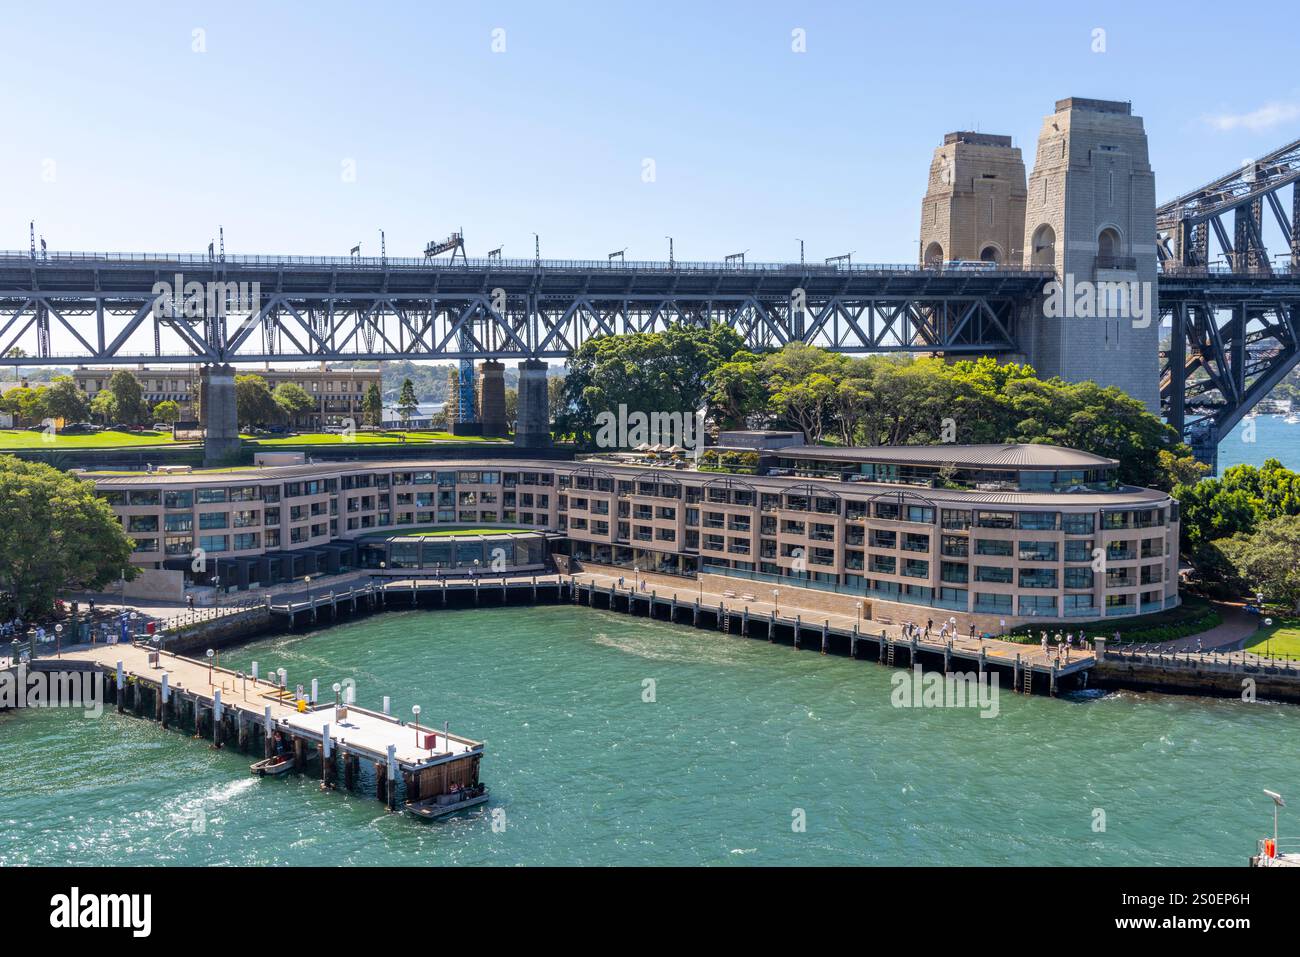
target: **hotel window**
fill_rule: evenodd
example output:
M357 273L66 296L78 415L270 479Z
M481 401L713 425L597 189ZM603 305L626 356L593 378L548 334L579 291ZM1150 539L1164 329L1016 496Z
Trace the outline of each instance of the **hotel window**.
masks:
M258 533L242 533L234 536L234 550L243 550L252 549L260 547L260 537Z
M1072 567L1064 570L1064 587L1072 589L1091 589L1093 585L1093 573L1090 567Z
M975 555L1006 557L1013 555L1013 542L991 539L975 539Z
M990 566L975 566L975 582L1011 584L1013 580L1013 571L1010 567Z
M1062 529L1067 534L1092 534L1095 530L1095 515L1091 513L1065 513L1062 517Z
M193 503L193 492L190 490L177 490L164 492L164 507L168 509L187 509L192 507Z
M228 517L226 513L222 512L204 512L199 514L199 525L200 529L219 529L228 527Z
M1058 527L1059 513L1053 512L1019 512L1018 517L1018 527L1023 530L1054 530Z
M1093 557L1093 539L1084 540L1066 540L1065 545L1064 558L1065 562L1091 562Z
M1038 616L1042 615L1053 616L1057 614L1057 602L1054 597L1046 596L1020 596L1018 603L1018 614L1022 616Z
M887 556L872 554L869 559L869 567L872 572L887 574L895 574L897 567L897 559L893 556Z
M199 504L206 504L225 503L227 499L226 490L223 488L207 488L203 489L199 489L197 495L197 500Z
M135 532L154 532L158 531L158 517L155 515L137 515L128 517L128 531Z
M969 529L971 522L971 511L944 509L941 512L941 520L943 528L949 530L964 530Z
M128 494L128 504L131 506L155 506L159 505L161 500L159 490L131 490Z
M975 512L975 525L982 528L1009 529L1013 528L1015 516L1012 512L981 511Z
M1057 558L1057 548L1055 542L1039 541L1020 541L1018 555L1019 561L1055 562Z
M165 551L167 555L178 556L176 555L189 556L193 548L193 538L190 536L165 536Z
M1001 614L1010 614L1012 607L1012 596L1005 594L980 593L976 592L975 611L984 613Z
M133 539L133 551L142 552L154 552L158 551L158 538L143 538L141 539Z
M164 530L168 532L187 532L192 531L193 525L193 520L191 514L180 514L176 515L166 515L164 521Z
M223 534L218 536L201 536L199 541L201 549L208 553L221 552L227 550L228 537Z
M1019 588L1036 588L1053 589L1057 587L1057 572L1053 569L1020 569L1019 578Z
M1093 600L1091 595L1065 595L1063 603L1063 610L1065 615L1077 615L1089 613L1095 611Z

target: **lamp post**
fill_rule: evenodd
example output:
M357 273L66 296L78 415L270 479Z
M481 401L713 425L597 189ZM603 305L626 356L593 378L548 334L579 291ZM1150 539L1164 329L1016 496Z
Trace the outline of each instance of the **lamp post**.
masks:
M864 608L863 602L856 603L857 621L860 627L862 619L862 615Z
M132 611L129 616L130 628L130 636L133 642L138 636L138 625L137 627L138 612Z
M206 650L206 656L209 662L209 683L210 687L213 687L213 672L215 652L212 648Z
M1273 842L1275 855L1277 853L1278 829L1278 813L1279 809L1286 806L1282 796L1278 793L1264 788L1264 793L1272 799L1274 806L1274 838Z
M56 657L61 658L61 637L63 629L62 624L56 624L54 628L56 637Z
M417 704L412 706L412 712L414 716L415 739L417 750L419 747L420 742L419 735L419 728L418 719L421 712L421 706Z
M1266 641L1266 656L1271 657L1271 634ZM1266 628L1272 626L1273 622L1271 618L1267 618L1262 622Z
M336 715L337 717L337 712L341 704L340 691L341 693L341 683L336 682L331 686L336 695Z
M773 589L772 591L774 608L774 612L779 615L779 589Z

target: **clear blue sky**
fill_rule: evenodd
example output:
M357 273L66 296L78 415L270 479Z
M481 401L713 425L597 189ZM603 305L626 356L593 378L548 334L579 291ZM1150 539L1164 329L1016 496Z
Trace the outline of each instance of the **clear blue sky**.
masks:
M670 233L679 259L714 259L746 249L751 260L794 260L802 236L811 260L852 250L856 261L912 261L930 155L946 130L972 129L1013 135L1031 164L1039 124L1057 98L1072 95L1131 100L1146 122L1160 198L1168 198L1300 134L1293 29L1254 28L1216 4L1050 4L1040 3L584 2L545 3L75 3L11 5L0 17L6 59L0 107L10 134L0 155L0 248L27 249L29 218L54 249L201 251L224 223L228 252L343 254L359 239L366 254L377 253L381 226L391 255L418 255L426 241L463 226L472 256L503 244L507 257L531 257L535 230L546 258L596 258L628 246L628 258L664 258ZM795 28L806 30L807 53L791 52ZM1094 54L1092 30L1106 30L1106 52ZM493 30L504 29L505 52L492 52ZM655 182L642 181L645 159L655 163ZM355 161L355 183L341 176L347 159ZM200 28L207 52L192 52Z

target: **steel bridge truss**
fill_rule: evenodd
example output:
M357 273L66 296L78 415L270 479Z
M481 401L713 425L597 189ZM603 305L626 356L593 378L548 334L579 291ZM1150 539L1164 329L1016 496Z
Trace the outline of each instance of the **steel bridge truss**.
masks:
M1266 204L1289 248L1290 263L1300 262L1300 189L1292 185L1300 181L1300 140L1296 140L1194 191L1160 206L1156 211L1159 257L1167 272L1172 267L1192 268L1205 267L1212 263L1211 236L1215 240L1230 270L1239 274L1271 274L1275 269L1264 241L1264 208ZM1293 186L1289 212L1282 198L1283 188ZM1232 214L1231 229L1224 221L1228 213Z
M1212 281L1178 283L1162 280L1160 302L1162 317L1171 323L1170 347L1162 352L1161 387L1162 406L1168 422L1185 435L1198 459L1214 465L1218 442L1236 426L1254 404L1267 395L1300 361L1300 283L1250 284L1248 280L1220 275Z
M806 295L800 309L789 296L688 294L588 295L461 293L438 295L328 292L264 294L254 308L184 316L149 299L87 290L83 292L0 292L0 365L30 364L34 358L103 364L153 362L200 363L414 359L562 359L593 337L721 323L733 328L751 349L768 348L801 341L848 353L887 352L997 353L1014 351L1024 294ZM51 333L57 329L76 344L74 354L53 350Z

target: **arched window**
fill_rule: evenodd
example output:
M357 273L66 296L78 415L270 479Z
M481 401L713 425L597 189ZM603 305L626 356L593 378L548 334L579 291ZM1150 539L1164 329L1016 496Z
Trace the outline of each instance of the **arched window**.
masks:
M1054 230L1049 224L1042 224L1034 232L1032 242L1031 261L1032 265L1045 265L1050 266L1055 265L1055 246L1056 238Z
M979 257L982 262L995 263L1002 263L1002 254L1000 249L995 245L989 244L982 249Z
M1118 230L1112 227L1106 227L1100 233L1098 239L1098 258L1112 260L1120 255L1122 240Z
M942 264L944 260L944 252L942 246L937 242L932 242L926 248L924 258L924 264L927 266L937 266Z

